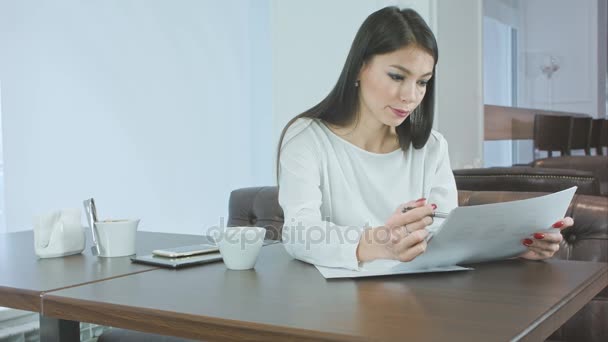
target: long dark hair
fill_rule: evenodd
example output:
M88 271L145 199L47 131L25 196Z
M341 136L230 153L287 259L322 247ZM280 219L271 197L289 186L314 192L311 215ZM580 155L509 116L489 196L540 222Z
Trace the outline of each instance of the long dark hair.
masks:
M354 39L337 83L331 91L320 103L291 119L283 130L279 140L277 155L277 176L279 171L279 161L283 139L288 128L299 118L317 118L336 126L345 126L353 121L358 111L359 99L358 89L355 85L361 69L366 62L370 61L373 56L392 52L409 45L413 44L429 53L434 59L436 65L438 58L438 48L434 35L422 17L415 11L411 9L401 9L391 6L379 10L368 16L359 29ZM400 146L405 152L409 147L410 143L417 149L421 148L426 144L432 128L434 113L435 65L433 70L433 76L429 81L426 88L426 93L421 103L405 121L396 128Z

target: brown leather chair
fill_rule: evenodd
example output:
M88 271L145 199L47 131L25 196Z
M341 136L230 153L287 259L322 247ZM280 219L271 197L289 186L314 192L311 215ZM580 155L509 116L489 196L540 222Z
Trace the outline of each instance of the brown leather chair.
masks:
M547 151L549 157L552 157L552 151L560 151L560 155L568 155L572 136L573 117L569 116L546 115L538 114L536 116L535 114L533 140L535 151Z
M582 195L576 194L570 205L566 215L573 217L575 221L575 225L563 231L564 241L563 245L556 257L560 259L608 262L608 197ZM255 187L235 190L230 194L228 226L265 226L268 231L272 231L273 237L280 239L281 229L283 222L283 212L277 202L278 192L277 187ZM562 341L608 341L608 288L605 289L551 336L549 340ZM465 206L508 201L534 197L547 193L530 192L474 191L459 190L459 206Z
M572 136L568 153L568 155L572 155L572 150L584 150L586 155L591 155L591 139L593 120L591 117L573 117L572 122Z
M535 168L550 169L566 169L592 172L599 183L599 191L601 196L608 196L608 156L565 156L562 157L539 159L532 162L530 166ZM554 190L545 190L549 192Z

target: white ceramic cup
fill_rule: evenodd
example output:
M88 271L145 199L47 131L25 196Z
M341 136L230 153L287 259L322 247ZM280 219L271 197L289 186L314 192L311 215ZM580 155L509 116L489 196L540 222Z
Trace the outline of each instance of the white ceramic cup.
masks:
M223 231L212 233L224 262L228 269L237 270L245 270L253 268L255 264L264 241L266 229L261 227L226 227Z
M100 257L120 257L132 255L136 253L135 247L136 239L136 233L140 219L136 220L108 220L95 222L95 228Z

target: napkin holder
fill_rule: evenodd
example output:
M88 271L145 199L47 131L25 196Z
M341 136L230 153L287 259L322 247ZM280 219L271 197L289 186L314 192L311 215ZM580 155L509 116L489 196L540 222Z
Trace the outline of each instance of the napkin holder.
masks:
M34 217L34 234L35 254L40 258L49 258L66 256L81 253L85 247L85 232L81 224L81 211L78 209L65 209Z

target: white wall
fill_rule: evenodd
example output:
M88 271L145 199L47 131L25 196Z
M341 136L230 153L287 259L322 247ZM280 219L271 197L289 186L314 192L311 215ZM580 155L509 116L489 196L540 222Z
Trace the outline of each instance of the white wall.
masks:
M483 15L494 19L506 25L516 28L520 28L521 24L520 6L520 0L483 0ZM530 0L523 0L528 1Z
M483 63L482 54L482 5L481 0L462 0L458 1L437 1L437 35L439 47L439 61L437 69L438 80L437 103L437 111L439 118L438 128L448 141L452 168L466 168L482 166L483 149L483 82L482 67Z
M274 130L273 95L273 76L271 9L271 2L267 0L249 0L250 6L249 42L251 73L249 88L251 92L251 119L250 123L251 139L249 147L250 161L252 168L252 177L250 186L264 186L277 184L274 172L275 151L276 145L273 134Z
M422 14L439 37L440 49L437 128L448 137L453 165L464 166L478 163L482 151L479 137L481 97L480 8L478 0L456 5L442 2L443 12L438 17L436 0L393 1L389 0L283 1L279 0L181 1L142 0L91 2L65 0L58 2L0 2L0 70L6 186L7 224L9 231L29 229L32 215L61 207L81 207L82 200L94 195L102 217L141 217L143 230L200 233L226 216L229 191L238 187L274 184L274 160L279 133L290 118L317 103L336 82L354 35L366 16L387 4L414 8ZM437 31L438 18L443 18L443 31ZM463 36L465 45L474 49L463 54ZM467 73L466 81L463 87L462 71Z
M606 109L600 110L598 94L598 77L603 80L605 76L598 73L598 0L582 0L574 2L569 0L535 0L521 2L524 24L522 42L524 47L522 65L526 70L521 89L522 107L526 107L584 113L594 116L604 116ZM540 73L540 65L543 59L551 55L556 56L560 61L560 69L549 80Z
M368 15L375 11L388 5L414 8L433 26L432 12L434 1L426 0L395 1L385 0L328 0L291 1L272 0L272 35L273 84L274 140L276 144L283 128L290 119L318 103L328 94L335 84L345 61L352 42L358 29Z
M597 53L598 63L597 93L598 98L597 103L598 108L597 113L598 113L597 117L608 117L608 38L608 1L604 0L598 0L597 16L598 24L597 46L598 55Z
M250 63L264 59L252 43L264 29L251 30L252 16L260 1L244 1L107 1L85 2L73 0L60 2L0 1L0 79L2 83L2 104L7 224L9 231L29 229L32 215L56 208L82 206L82 200L93 195L96 199L101 217L141 217L143 230L196 233L219 222L220 216L226 216L228 195L232 189L256 184L254 177L266 168L253 165L252 151L258 132L251 133L261 115L270 122L270 102L252 100L252 94L267 94L271 81L262 82L261 89L252 90L251 86L265 69L257 70ZM262 47L267 49L269 38L262 38Z
M4 188L4 175L3 154L2 139L0 139L0 234L5 233L6 231L5 209L4 204L5 202L4 197L5 193ZM2 131L2 84L0 78L0 135Z

